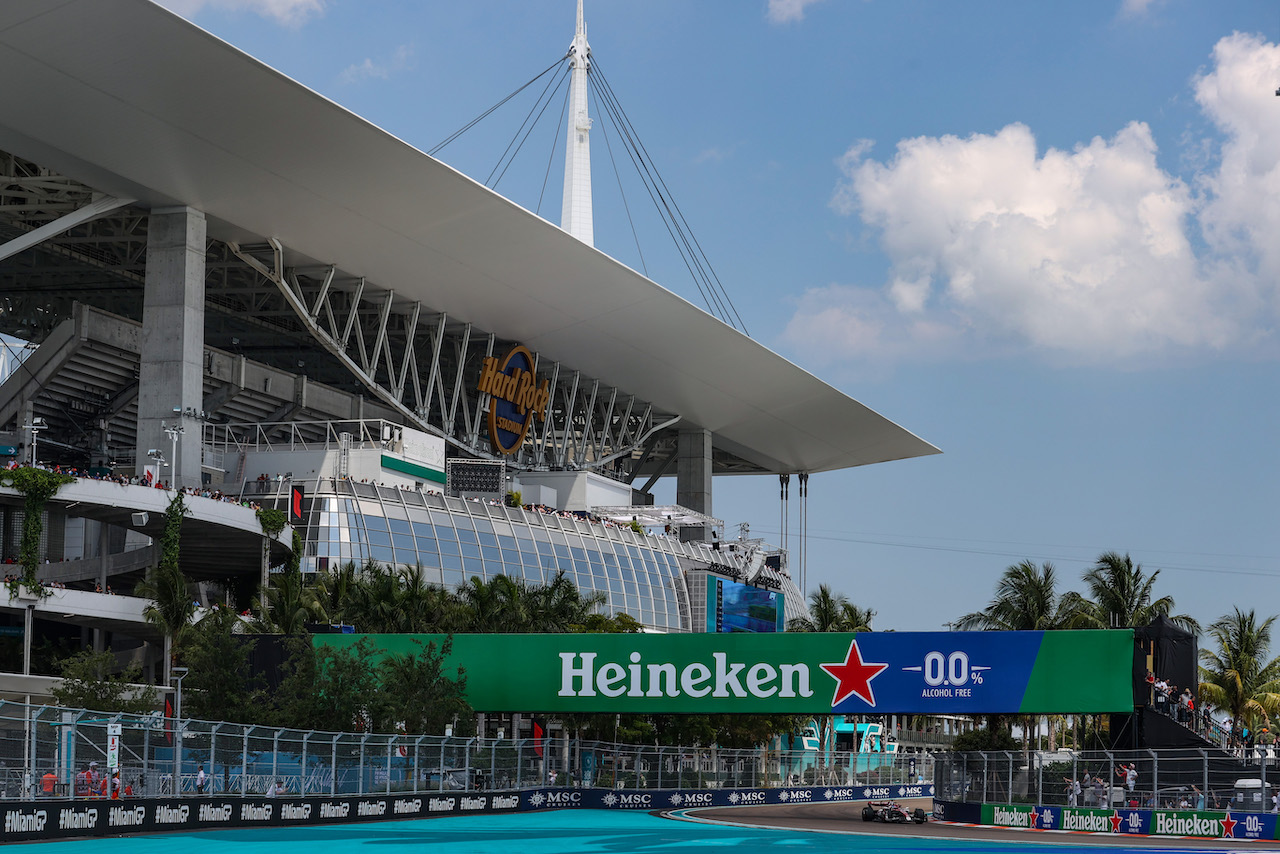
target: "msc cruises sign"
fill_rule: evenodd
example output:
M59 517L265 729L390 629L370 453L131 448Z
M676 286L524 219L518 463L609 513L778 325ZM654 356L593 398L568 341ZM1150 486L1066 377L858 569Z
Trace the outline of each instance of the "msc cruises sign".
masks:
M477 391L490 395L488 414L489 433L493 447L500 454L507 455L515 453L522 444L534 418L545 418L550 395L548 381L544 380L539 384L535 375L533 357L527 348L517 345L511 349L503 359L488 356L484 359Z

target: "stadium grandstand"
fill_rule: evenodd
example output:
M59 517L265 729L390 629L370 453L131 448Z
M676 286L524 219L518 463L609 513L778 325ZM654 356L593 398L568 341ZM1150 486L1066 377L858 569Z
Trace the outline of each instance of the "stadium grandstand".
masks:
M41 572L56 594L48 600L0 599L9 642L23 635L28 671L0 678L5 695L44 696L49 680L29 672L32 636L58 635L134 658L153 669L160 647L135 598L125 595L150 567L169 487L191 491L182 562L204 604L250 590L287 557L293 529L302 535L304 573L369 561L423 569L442 586L506 573L539 584L562 570L584 591L607 594L606 611L629 613L654 632L773 630L805 608L800 583L781 546L725 531L711 501L716 476L804 475L937 453L938 449L591 245L588 153L569 139L564 228L539 217L148 0L9 0L0 9L0 224L0 333L6 342L0 416L0 461L61 467L81 475L48 504ZM14 559L21 525L22 496L3 489L0 553ZM292 526L263 547L255 507L288 508ZM777 618L744 625L725 603L769 603ZM675 505L655 506L652 491L661 478L675 478ZM577 62L589 57L580 18Z

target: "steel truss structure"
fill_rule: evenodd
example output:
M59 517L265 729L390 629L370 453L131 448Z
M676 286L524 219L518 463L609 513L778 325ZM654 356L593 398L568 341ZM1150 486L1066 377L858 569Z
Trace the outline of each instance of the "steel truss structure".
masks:
M473 389L483 359L516 344L398 295L395 290L304 261L289 266L286 248L276 239L245 245L209 239L206 260L206 303L209 344L247 353L339 387L357 386L403 417L406 423L444 437L453 447L480 458L495 459L485 427L488 396ZM147 212L21 158L0 152L0 262L0 330L39 342L82 301L131 319L141 320L147 239ZM547 419L536 423L522 449L505 462L519 469L598 469L630 477L628 458L641 458L647 442L680 419L655 411L653 405L560 363L538 361L536 373L550 382L551 400Z
M343 275L336 267L289 266L286 248L276 239L255 245L227 244L229 251L276 289L305 331L383 403L402 415L408 424L442 436L455 447L486 460L498 458L490 448L485 426L489 396L473 389L484 359L501 353L518 342L504 340L414 301L399 299L394 289L381 287L364 278ZM535 423L528 441L506 462L518 469L596 469L623 472L617 461L636 455L650 438L679 422L679 417L656 414L653 405L557 362L545 363L535 355L535 374L549 382L551 395L546 419Z
M487 438L488 396L475 390L482 360L518 344L397 294L396 290L293 253L277 239L235 243L210 238L206 250L205 345L306 376L309 380L375 399L411 426L442 436L457 450L482 459L498 459ZM20 157L0 151L0 331L39 344L82 303L138 322L142 319L149 212ZM594 470L629 482L639 475L651 476L646 489L661 475L671 473L676 457L678 416L565 364L536 358L536 375L550 384L548 418L534 423L521 450L504 461L516 470ZM716 447L713 461L716 472L754 472L760 468ZM136 379L118 388L85 389L89 397L136 399ZM269 421L287 420L297 413L284 406L264 416Z

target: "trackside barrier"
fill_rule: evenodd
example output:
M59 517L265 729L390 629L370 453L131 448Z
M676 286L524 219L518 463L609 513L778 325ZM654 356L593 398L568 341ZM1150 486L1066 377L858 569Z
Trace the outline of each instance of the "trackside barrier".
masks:
M1121 834L1140 836L1248 839L1277 840L1277 815L1273 813L1183 811L1118 808L1114 809L1097 809L1011 804L969 803L935 800L933 815L935 819L981 825L1032 830Z
M199 797L122 800L31 801L11 802L2 805L4 842L83 838L210 829L310 825L486 814L553 809L649 810L702 807L856 801L871 798L901 799L933 796L932 784L873 787L807 787L778 789L624 790L545 788L518 791L426 793L379 797L300 798L292 797L271 798Z
M564 738L495 739L385 733L344 733L280 729L256 725L132 715L0 702L0 801L69 799L106 792L101 782L117 767L124 793L143 798L216 796L238 798L261 796L279 780L287 792L305 797L384 796L519 790L561 786L604 789L775 789L787 787L887 787L918 784L934 779L933 759L929 754L833 752L623 744ZM94 771L92 785L82 775Z

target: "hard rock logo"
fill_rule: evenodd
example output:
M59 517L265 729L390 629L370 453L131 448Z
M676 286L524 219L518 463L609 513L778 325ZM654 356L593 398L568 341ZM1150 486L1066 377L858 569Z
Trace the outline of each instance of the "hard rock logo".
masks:
M543 380L539 385L534 370L534 360L528 348L517 345L511 349L503 359L488 356L484 359L477 391L489 394L488 423L491 441L496 452L505 455L513 454L519 449L535 417L544 418L550 397L549 381Z

